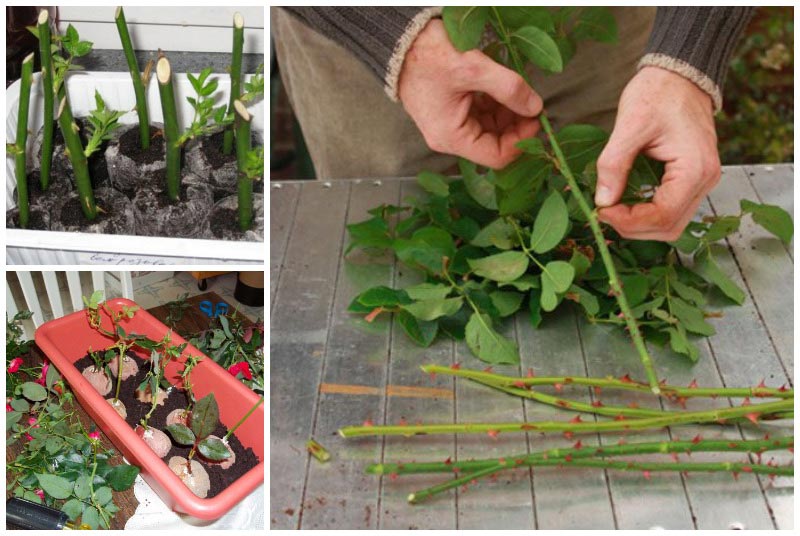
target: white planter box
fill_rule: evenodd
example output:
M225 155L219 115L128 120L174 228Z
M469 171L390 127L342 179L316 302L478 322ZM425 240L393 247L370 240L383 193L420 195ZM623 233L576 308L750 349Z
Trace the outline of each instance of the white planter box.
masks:
M261 242L249 242L63 232L6 229L6 264L115 264L138 265L171 264L263 264L266 254L265 244ZM94 96L95 90L99 91L107 106L115 110L132 110L135 105L135 98L129 73L101 72L75 72L67 77L67 89L74 117L86 116L95 106ZM39 74L35 74L29 116L28 156L29 168L33 157L30 153L35 136L43 124L43 104ZM196 96L185 74L175 74L174 79L179 121L183 130L191 123L193 110L186 100L187 96ZM7 140L15 140L18 111L19 85L19 80L8 88L6 94ZM151 122L162 122L162 117L157 82L153 76L147 89L147 97ZM6 158L6 209L15 207L13 193L16 183L13 159ZM212 74L219 82L215 106L228 102L230 81L226 74ZM253 115L252 128L264 134L264 100L248 107ZM136 112L129 112L121 119L121 123L137 123Z

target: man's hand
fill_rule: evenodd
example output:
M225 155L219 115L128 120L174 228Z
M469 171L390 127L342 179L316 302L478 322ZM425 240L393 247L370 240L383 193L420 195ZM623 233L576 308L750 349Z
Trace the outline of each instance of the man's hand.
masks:
M453 47L441 20L435 19L430 21L417 37L405 57L398 83L398 94L405 109L417 125L429 147L434 151L457 155L492 168L501 168L513 161L521 153L514 145L522 139L534 136L540 128L535 117L542 111L542 100L518 74L498 64L478 50L461 53Z
M598 181L594 204L603 208L598 213L601 220L611 225L626 239L675 241L693 216L704 197L720 180L720 166L711 98L694 84L677 74L655 67L645 67L638 72L627 85L621 97L614 129L608 143L597 161ZM650 202L631 206L617 204L626 186L628 175L635 158L641 152L666 164L661 184Z

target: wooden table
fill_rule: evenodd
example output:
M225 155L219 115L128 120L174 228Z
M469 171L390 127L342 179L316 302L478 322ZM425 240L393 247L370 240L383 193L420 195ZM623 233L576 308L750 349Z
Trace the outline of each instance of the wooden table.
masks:
M174 324L175 331L184 337L188 337L208 328L210 324L210 319L198 309L201 301L208 300L214 304L225 301L220 296L213 292L208 292L185 300L189 307L185 309L182 318ZM110 528L116 530L123 530L128 519L133 516L139 503L135 496L133 486L127 490L113 493L115 504L121 509L111 521ZM24 357L24 367L34 366L41 363L44 355L34 343L29 355ZM87 431L95 423L77 402L74 406L76 414ZM147 310L160 321L166 323L170 310L168 304ZM21 451L22 444L18 442L6 449L6 457L7 463L13 461ZM100 433L102 446L119 452L101 429L97 428ZM248 326L250 321L242 315L240 320ZM7 484L10 477L7 473ZM235 312L231 308L230 315ZM6 496L11 496L9 491Z
M503 434L496 439L474 435L341 439L336 429L371 419L375 424L423 421L427 423L567 419L575 414L509 397L469 383L438 376L432 379L418 370L424 362L482 368L463 343L440 340L427 350L415 346L390 319L380 318L371 324L345 311L348 304L362 289L381 284L398 287L417 281L416 275L384 256L377 264L359 251L342 258L348 240L344 224L367 219L367 210L382 203L398 203L408 195L420 193L413 180L285 182L271 188L271 528L492 529L645 529L655 527L670 529L789 529L793 527L793 479L742 475L660 473L645 481L642 474L552 467L501 475L496 482L483 481L466 492L449 492L415 507L405 502L408 493L441 481L442 475L403 476L395 481L364 474L366 464L383 461L435 461L509 455L574 443L559 436ZM711 293L710 308L724 311L724 318L710 318L718 334L697 341L702 355L697 365L654 346L652 350L659 374L673 384L686 385L693 379L707 386L755 386L763 377L769 386L790 383L793 375L793 251L746 218L739 233L730 236L719 260L723 269L748 293L744 306L730 306ZM518 340L523 361L519 367L494 367L499 373L522 374L531 366L541 375L636 375L641 369L635 349L619 330L589 324L572 307L562 307L535 331L523 312L507 323L504 333ZM703 214L738 214L741 197L793 209L793 165L724 168L722 182L700 209ZM699 432L705 437L745 438L792 433L792 420L754 427L698 426L630 434L629 440L689 439ZM333 459L323 465L307 454L303 445L312 436L330 450ZM648 396L632 397L627 393L622 404L634 400L642 407L659 407L659 401ZM792 453L775 453L776 462L787 463ZM697 409L727 401L694 401ZM598 444L598 436L582 436L583 444ZM615 403L614 395L603 393L604 404ZM589 390L573 392L589 401ZM697 452L692 461L710 458Z

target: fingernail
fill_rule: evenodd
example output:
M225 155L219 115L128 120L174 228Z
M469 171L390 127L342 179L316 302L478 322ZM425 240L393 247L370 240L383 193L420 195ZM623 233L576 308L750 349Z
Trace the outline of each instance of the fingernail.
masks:
M613 204L613 199L611 190L608 187L600 185L598 188L595 195L595 204L600 207L604 207L609 206Z
M541 106L541 102L539 98L536 94L532 92L528 99L528 108L532 114L539 114Z

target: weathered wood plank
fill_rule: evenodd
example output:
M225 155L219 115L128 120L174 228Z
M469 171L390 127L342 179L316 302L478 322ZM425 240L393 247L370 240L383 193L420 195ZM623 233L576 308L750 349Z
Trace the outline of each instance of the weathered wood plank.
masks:
M352 529L373 529L377 527L378 478L364 473L365 464L377 461L380 456L380 439L346 440L338 436L337 430L343 426L363 423L367 419L376 420L382 411L383 403L379 388L375 394L343 394L339 392L320 392L315 414L313 436L330 450L333 459L323 465L310 458L301 529L322 529L333 527ZM334 257L340 265L335 286L335 297L329 326L330 330L325 352L322 381L325 386L360 386L381 388L385 383L385 364L389 342L389 322L386 314L371 324L347 311L348 305L356 295L368 288L379 285L392 286L393 260L388 254L378 258L361 250L354 250L346 257ZM367 211L382 203L395 204L399 201L399 182L389 182L380 187L362 181L352 184L346 223L355 223L370 217ZM343 390L329 387L327 391ZM344 244L350 243L346 236Z
M295 213L301 187L299 183L283 183L274 185L270 189L270 304L274 304L283 261L293 224L296 222Z
M351 183L335 181L329 189L320 183L310 183L302 186L295 217L296 222L287 247L282 269L288 277L282 277L276 292L271 319L271 420L270 425L271 463L271 529L295 528L299 525L308 456L304 446L310 435L327 336L337 271L341 255L346 209Z
M729 236L728 240L736 262L747 284L748 289L784 367L789 377L793 377L793 336L794 330L793 315L793 263L781 242L747 218L743 223L738 233ZM724 179L725 187L714 190L709 197L713 209L718 215L739 213L739 200L743 198L748 199L756 199L756 195L743 168L725 169Z
M605 471L567 467L548 467L534 469L533 475L537 529L565 530L579 529L616 529ZM575 317L572 307L562 307L552 316L548 316L537 329L533 329L526 311L516 316L516 323L522 361L523 376L531 368L535 374L553 376L565 375L586 376L585 363ZM594 434L569 439L557 434L531 433L529 441L532 452L555 448L571 447L578 439L586 446L598 445L598 436ZM528 401L525 407L526 417L529 422L547 420L570 420L576 413L564 409ZM592 402L589 388L565 387L562 392L564 396L577 401ZM538 391L556 394L555 389L540 387ZM591 420L591 416L583 416L584 420Z
M455 497L451 494L443 494L417 506L410 505L407 501L408 494L437 484L448 476L440 474L427 475L404 475L395 480L385 476L381 480L381 491L379 528L400 530L417 529L457 529ZM453 344L443 335L429 348L420 348L408 338L395 318L393 323L390 353L388 357L388 382L393 385L425 387L453 390L453 379L439 376L431 378L420 371L419 366L428 363L450 366L453 362ZM408 398L391 396L385 399L385 415L375 419L375 423L398 424L404 421L411 423L454 423L454 400L448 397L432 398ZM450 435L407 437L394 436L384 438L382 461L388 462L444 460L449 457L455 458L455 437ZM398 263L395 275L395 287L405 287L422 281L422 275ZM403 182L401 198L421 194L414 181Z

